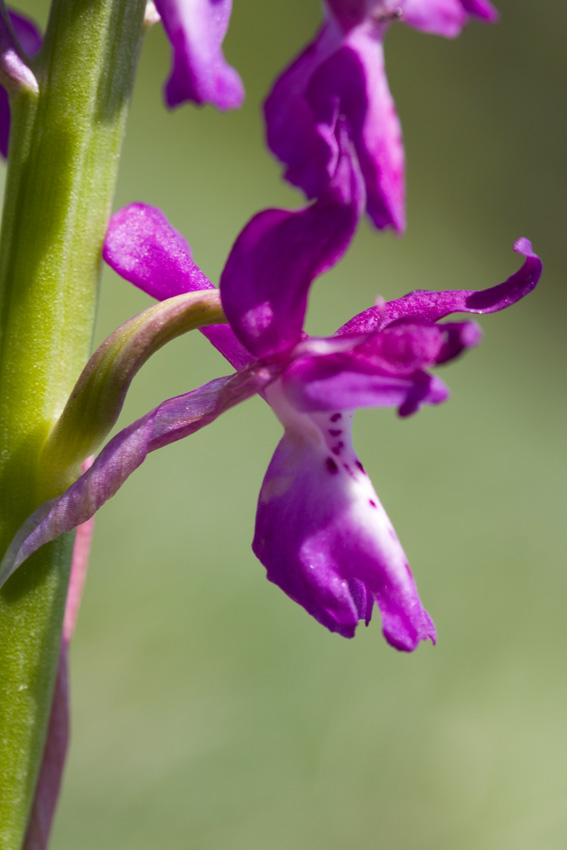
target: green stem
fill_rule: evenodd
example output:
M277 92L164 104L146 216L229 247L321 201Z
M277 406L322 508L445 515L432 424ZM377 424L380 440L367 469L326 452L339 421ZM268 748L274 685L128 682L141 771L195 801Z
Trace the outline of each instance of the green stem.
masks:
M12 133L0 248L0 548L3 552L25 517L57 491L52 469L41 465L42 449L88 357L96 308L100 255L116 178L117 164L143 31L144 0L54 0L43 47L32 63L40 93L26 91L12 95ZM44 742L59 651L72 541L63 539L41 549L8 581L0 596L0 847L18 850L23 841Z

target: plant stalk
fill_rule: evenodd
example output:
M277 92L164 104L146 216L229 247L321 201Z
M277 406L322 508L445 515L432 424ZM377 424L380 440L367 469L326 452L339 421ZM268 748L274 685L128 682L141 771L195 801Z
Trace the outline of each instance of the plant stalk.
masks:
M11 95L12 128L0 247L0 549L3 553L24 519L45 500L57 494L62 479L42 459L43 448L89 355L96 307L101 250L115 185L118 161L142 38L145 0L53 0L43 47L30 63L39 83L39 92L23 91ZM43 750L60 647L71 554L72 534L42 548L12 576L0 593L0 847L19 850L23 842Z

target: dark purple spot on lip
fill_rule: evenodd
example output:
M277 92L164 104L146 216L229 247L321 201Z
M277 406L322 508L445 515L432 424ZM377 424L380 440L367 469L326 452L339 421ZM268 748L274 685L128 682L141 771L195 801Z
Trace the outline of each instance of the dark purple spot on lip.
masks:
M336 422L342 418L342 414L340 412L336 412L338 413L334 413L330 418L330 421L334 423L335 422Z
M333 459L334 458L328 457L326 460L326 467L328 471L332 474L336 474L339 470L337 465Z
M332 453L337 456L340 454L342 446L340 444L337 445L331 448Z
M377 505L375 501L371 499L369 501L370 506L374 508L377 508Z
M362 464L359 460L356 460L356 465L359 470L364 474L366 474L365 471L365 470Z
M341 435L342 434L342 430L340 429L329 429L329 434L334 437L337 437Z

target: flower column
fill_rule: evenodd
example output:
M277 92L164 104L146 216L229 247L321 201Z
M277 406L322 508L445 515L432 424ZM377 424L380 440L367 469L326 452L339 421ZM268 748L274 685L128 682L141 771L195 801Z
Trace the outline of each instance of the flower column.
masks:
M38 85L14 85L10 93L12 132L0 251L0 547L2 552L25 517L39 504L61 491L70 481L64 470L42 462L42 448L87 358L91 340L96 304L100 253L116 178L117 164L143 31L144 0L53 0L43 48L30 64ZM0 596L0 846L17 850L22 844L43 747L59 651L72 541L67 536L43 548L7 583Z

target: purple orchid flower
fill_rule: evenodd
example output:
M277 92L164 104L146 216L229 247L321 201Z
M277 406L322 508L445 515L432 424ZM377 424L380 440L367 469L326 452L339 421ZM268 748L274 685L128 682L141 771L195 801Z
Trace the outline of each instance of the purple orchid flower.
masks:
M335 170L339 152L339 143L336 130L339 119L347 126L366 185L366 207L368 215L377 228L391 227L400 234L405 228L404 154L400 125L385 73L383 43L385 34L392 20L400 20L417 29L447 37L456 37L471 16L490 22L497 20L497 11L485 0L327 0L325 22L313 41L280 76L265 103L267 138L270 149L286 167L285 178L303 190L308 198L317 197L323 192Z
M239 343L255 362L271 369L272 377L263 394L284 426L285 433L268 468L259 497L253 550L266 568L268 577L330 630L352 638L359 619L369 622L374 602L378 604L386 640L398 649L412 651L422 639L435 639L434 625L421 603L401 545L351 444L352 410L357 407L397 406L401 415L409 415L426 403L437 404L449 396L445 385L427 369L450 360L480 340L480 329L471 321L437 324L438 320L453 312L487 313L503 309L529 293L539 278L541 265L527 240L519 240L514 248L527 258L521 269L504 283L486 291L417 292L363 312L328 339L308 339L301 333L310 274L290 259L303 232L303 249L309 257L310 233L304 231L307 220L324 231L336 213L319 202L298 214L272 210L258 214L238 237L220 281L223 306L232 328L233 346ZM134 204L117 213L111 221L104 252L106 260L121 275L155 297L163 298L204 285L202 273L193 263L188 246L157 209ZM214 345L235 361L226 339L217 339L217 328L205 331ZM321 263L321 256L303 261L313 269ZM281 287L283 265L288 287Z
M39 29L32 20L13 11L8 11L7 15L18 42L18 46L26 56L31 57L38 51L41 44L41 35ZM7 159L8 153L11 118L8 95L6 90L0 86L0 155Z
M244 98L243 85L235 69L226 63L221 48L229 22L232 0L155 0L155 5L162 21L173 50L173 65L170 77L165 88L165 99L168 106L172 108L186 101L192 101L199 105L209 103L221 110L239 108Z
M166 103L171 109L186 101L191 101L199 105L212 104L221 111L240 107L244 97L244 90L239 75L225 60L222 53L222 44L228 26L233 0L154 0L172 48L173 54L173 67L164 92ZM9 11L8 16L16 37L24 54L30 58L40 49L42 38L40 30L32 20L14 11ZM10 110L7 92L0 85L0 155L7 159L10 128ZM10 36L6 29L6 39Z
M372 307L352 319L330 338L309 338L301 331L312 279L336 262L348 246L360 214L361 184L351 157L342 156L337 179L313 205L298 211L267 210L254 217L237 239L221 277L221 297L229 325L211 325L202 331L238 370L232 377L218 379L195 391L165 402L112 439L88 471L65 492L32 514L10 547L1 571L3 578L44 542L86 520L110 497L153 450L198 430L236 403L256 392L262 393L286 429L269 466L260 493L253 547L271 579L329 630L351 638L360 619L369 622L375 602L379 606L386 641L398 649L412 651L422 639L435 640L435 627L422 605L402 547L350 442L354 408L396 406L402 416L448 398L446 386L428 370L453 358L479 341L480 331L472 321L438 323L452 312L491 313L508 307L534 289L542 268L528 241L519 239L514 248L526 258L522 267L504 283L483 291L418 292ZM119 274L155 298L164 299L213 287L193 261L189 246L158 209L136 203L114 214L104 248L105 259Z

